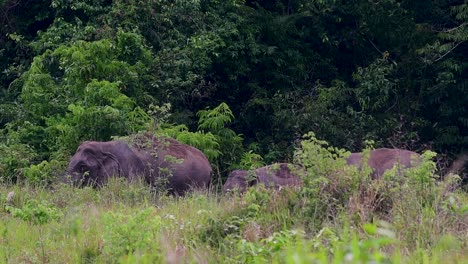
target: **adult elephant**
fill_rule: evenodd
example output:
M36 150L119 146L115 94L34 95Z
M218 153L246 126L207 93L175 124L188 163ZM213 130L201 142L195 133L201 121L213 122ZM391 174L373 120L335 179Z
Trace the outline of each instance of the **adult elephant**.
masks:
M223 192L227 192L236 189L241 192L245 192L248 187L261 183L265 185L265 187L278 188L281 186L296 186L301 185L301 180L299 176L301 168L295 165L286 163L277 163L266 166L250 171L242 170L233 170L228 176L228 178L223 187Z
M171 193L182 194L192 187L207 187L210 182L212 169L206 156L199 150L191 146L180 143L174 139L164 138L157 138L147 135L141 135L134 138L132 146L123 141L111 141L107 142L87 141L81 144L71 159L67 172L74 184L81 185L102 186L112 177L122 177L131 182L143 180L154 186L161 182Z
M380 149L371 150L369 158L367 162L368 166L373 170L371 175L372 179L378 179L384 174L386 170L390 170L396 165L404 169L408 168L413 167L419 164L421 160L420 155L412 151L399 149L379 148ZM363 155L360 151L359 153L353 153L348 157L347 161L348 165L353 165L361 167L362 163Z

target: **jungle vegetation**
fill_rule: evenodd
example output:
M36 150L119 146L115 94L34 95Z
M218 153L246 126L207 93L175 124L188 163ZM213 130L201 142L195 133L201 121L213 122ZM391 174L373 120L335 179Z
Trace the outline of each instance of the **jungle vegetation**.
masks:
M468 141L467 42L467 25L468 9L466 1L385 0L381 1L296 0L256 1L231 0L227 1L205 0L181 1L174 0L116 1L99 0L43 1L1 0L0 5L0 147L1 151L0 172L4 180L16 180L25 168L42 162L65 161L82 140L109 140L114 136L123 136L143 130L173 127L172 132L212 133L206 138L185 135L186 140L198 141L199 145L208 144L222 173L239 164L246 153L257 154L267 163L291 160L293 151L304 134L311 131L332 145L359 152L369 140L377 147L396 147L420 152L428 148L442 155L447 161L466 151ZM206 119L216 115L220 118L205 123Z
M436 263L441 260L462 263L467 257L467 193L459 188L460 177L445 175L451 161L468 150L468 4L466 0L143 0L0 0L0 187L1 259L8 263L29 262L111 262L138 263L170 262L173 256L182 254L188 262L276 262L280 263L404 262ZM153 193L144 185L127 186L117 180L101 190L72 188L56 182L78 145L85 140L105 141L141 132L170 136L200 149L206 154L215 170L214 185L209 191L179 199ZM430 150L438 153L436 160L430 153L424 163L402 179L388 178L369 183L364 172L349 172L349 178L339 178L329 169L344 170L343 153L360 151L370 146L409 149L419 153ZM243 196L225 197L217 193L228 172L235 168L251 168L278 161L299 162L309 171L303 188L285 193L253 189Z

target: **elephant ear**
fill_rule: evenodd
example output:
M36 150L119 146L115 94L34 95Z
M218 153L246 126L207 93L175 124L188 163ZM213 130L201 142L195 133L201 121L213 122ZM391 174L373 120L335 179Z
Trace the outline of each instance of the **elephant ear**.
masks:
M83 153L82 158L85 164L90 167L96 167L101 164L101 160L98 153L98 155L97 156L95 150L90 148L87 148L83 150ZM99 154L99 151L98 152Z
M110 152L103 151L101 152L102 162L102 169L106 174L106 176L122 176L122 172L121 168L120 163L117 158L114 154Z

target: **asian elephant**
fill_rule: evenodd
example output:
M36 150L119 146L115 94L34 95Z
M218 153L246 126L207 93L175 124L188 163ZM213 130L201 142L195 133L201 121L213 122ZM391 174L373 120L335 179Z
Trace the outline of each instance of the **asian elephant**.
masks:
M241 170L233 170L228 176L228 178L223 187L223 192L227 192L236 189L241 192L245 192L248 187L261 183L262 183L268 188L278 188L281 186L296 186L301 185L301 180L299 176L301 172L301 168L295 165L286 163L276 163L271 165L265 166L251 171Z
M111 141L107 142L87 141L81 144L71 159L67 172L73 183L77 185L91 185L97 187L104 185L110 177L122 177L131 182L138 180L143 180L152 185L163 183L170 193L182 194L192 187L206 187L210 184L212 170L209 161L201 151L191 146L180 143L173 139L165 138L156 138L152 136L145 135L138 137L139 143L130 145L123 141Z
M371 175L372 179L378 179L384 174L386 170L392 169L395 165L399 165L402 168L408 168L416 166L420 163L420 155L414 152L406 150L399 149L379 148L380 149L371 150L369 158L367 164L373 170ZM360 167L362 158L362 153L352 153L347 159L348 165L354 165Z

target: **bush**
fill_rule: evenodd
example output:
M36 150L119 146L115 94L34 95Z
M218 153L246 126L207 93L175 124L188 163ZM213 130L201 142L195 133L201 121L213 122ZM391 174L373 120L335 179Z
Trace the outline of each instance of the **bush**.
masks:
M249 242L245 240L240 240L238 246L241 253L239 258L244 262L265 263L370 263L389 263L391 258L381 251L386 247L395 243L394 234L390 227L385 224L364 224L364 229L367 233L365 238L360 238L359 233L345 228L342 233L337 233L327 228L322 229L317 235L309 238L306 233L300 230L288 230L276 232L269 237L255 243Z
M302 178L303 182L303 187L301 190L301 195L303 199L303 212L309 220L310 227L317 230L322 224L324 220L330 219L334 219L342 213L346 208L351 197L356 195L370 179L370 170L365 166L359 173L356 167L346 165L346 158L350 153L344 150L328 146L327 142L317 139L313 133L309 133L301 143L301 147L295 151L295 161L303 166L305 170L305 174Z
M308 134L301 144L301 148L296 151L296 160L305 167L306 174L303 178L304 185L300 193L302 201L297 211L304 219L306 225L313 234L325 225L340 226L345 220L353 227L359 227L364 222L371 222L382 219L392 223L396 237L402 243L402 247L412 250L419 248L425 250L432 248L449 229L456 239L463 239L464 235L460 233L461 222L466 221L467 215L463 205L464 195L457 194L457 187L460 180L458 176L446 177L442 182L435 173L435 164L432 160L436 153L428 151L423 154L421 163L400 173L396 165L392 170L386 171L382 178L371 180L369 166L364 166L359 169L346 165L345 159L347 152L329 146L326 142L316 139L313 134ZM363 151L364 159L363 165L370 152L369 148Z
M236 255L232 253L233 247L237 248L236 254L240 254L239 247L243 247L240 241L255 242L265 239L274 233L291 228L294 224L301 223L301 219L294 214L299 201L296 188L285 188L281 190L266 189L263 185L259 185L251 188L243 195L233 194L229 203L230 210L226 210L220 215L214 216L208 219L207 228L203 229L199 235L202 241L207 242L214 247L218 247L229 255ZM246 262L245 258L237 261ZM248 242L245 246L250 247ZM238 256L242 258L245 256Z
M128 214L117 212L111 212L104 215L104 223L105 225L103 239L104 237L103 254L113 260L113 262L124 259L121 257L136 255L142 255L151 252L147 258L153 262L159 262L164 260L158 251L159 245L159 231L161 228L161 217L157 215L154 209L151 207L140 211Z
M57 179L58 173L64 171L66 164L65 162L61 162L57 160L51 160L50 162L46 161L42 161L42 162L36 165L32 165L28 168L23 169L23 173L25 178L27 182L36 185L47 186Z
M50 222L50 221L59 219L61 216L61 212L56 208L45 201L38 201L34 199L29 199L26 203L22 208L18 208L6 205L6 210L13 216L32 223L41 225Z
M8 183L8 184L17 182L18 180L22 178L22 169L30 165L33 160L37 157L37 155L32 148L25 144L14 144L8 145L0 143L0 181L3 183Z

